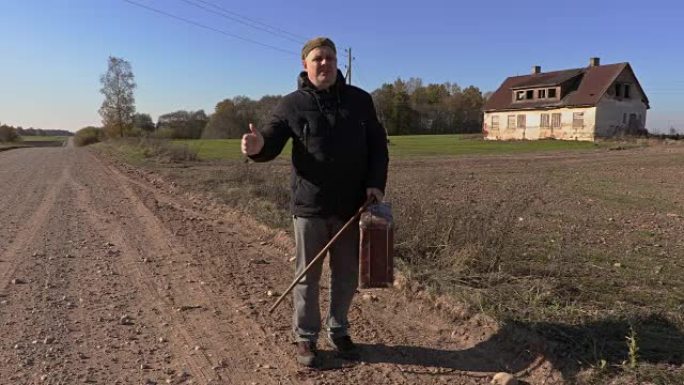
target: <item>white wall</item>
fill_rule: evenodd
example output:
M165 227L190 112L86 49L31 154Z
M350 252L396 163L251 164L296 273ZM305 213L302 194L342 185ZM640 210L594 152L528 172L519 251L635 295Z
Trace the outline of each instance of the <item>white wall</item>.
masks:
M486 112L484 115L484 128L487 133L484 139L493 140L519 140L523 139L532 140L551 138L566 140L573 140L594 141L596 117L596 107L584 107L582 108L564 108L545 110L515 111L503 112ZM549 113L549 125L551 125L551 117L553 113L561 113L561 127L553 129L540 127L542 113ZM507 129L508 115L515 115L517 124L517 116L522 114L526 115L526 128ZM580 128L576 129L572 127L573 121L573 112L584 112L584 125ZM493 115L499 116L499 130L492 129L491 124Z

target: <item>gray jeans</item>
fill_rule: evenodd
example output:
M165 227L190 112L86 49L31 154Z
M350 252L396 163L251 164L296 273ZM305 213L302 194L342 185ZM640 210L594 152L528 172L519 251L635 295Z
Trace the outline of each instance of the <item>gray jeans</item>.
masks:
M330 304L326 324L328 333L331 338L335 338L347 335L348 331L348 321L347 316L358 282L359 227L357 223L352 223L331 247L328 253L329 265L331 274L330 285ZM321 328L321 319L319 301L319 283L324 260L320 259L306 274L293 290L294 311L293 320L293 329L296 341L316 341ZM341 229L345 222L337 218L299 217L294 216L294 227L296 246L296 262L295 275L300 274L306 266L320 251L335 234Z

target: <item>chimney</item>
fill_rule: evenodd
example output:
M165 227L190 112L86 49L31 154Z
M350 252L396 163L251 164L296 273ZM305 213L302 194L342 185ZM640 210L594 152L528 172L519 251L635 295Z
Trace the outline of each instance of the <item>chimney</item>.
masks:
M595 67L600 65L600 58L598 57L591 57L590 60L589 67Z
M537 74L541 73L541 67L542 66L536 65L532 67L532 74Z

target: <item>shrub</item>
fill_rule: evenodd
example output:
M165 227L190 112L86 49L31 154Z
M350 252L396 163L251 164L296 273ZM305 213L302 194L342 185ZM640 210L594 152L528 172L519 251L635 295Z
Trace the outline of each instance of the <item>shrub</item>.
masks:
M16 132L15 128L5 125L0 125L0 142L12 142L16 141L20 138L19 137Z
M84 146L100 142L104 136L102 129L95 127L85 127L76 132L74 138L74 144L77 146Z

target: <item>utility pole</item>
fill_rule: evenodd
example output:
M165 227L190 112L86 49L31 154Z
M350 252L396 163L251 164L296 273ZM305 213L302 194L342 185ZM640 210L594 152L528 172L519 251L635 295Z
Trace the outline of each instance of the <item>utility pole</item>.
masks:
M352 77L352 60L353 60L351 47L349 47L349 48L345 50L348 56L348 60L347 71L345 78L346 78L347 84L351 85Z

